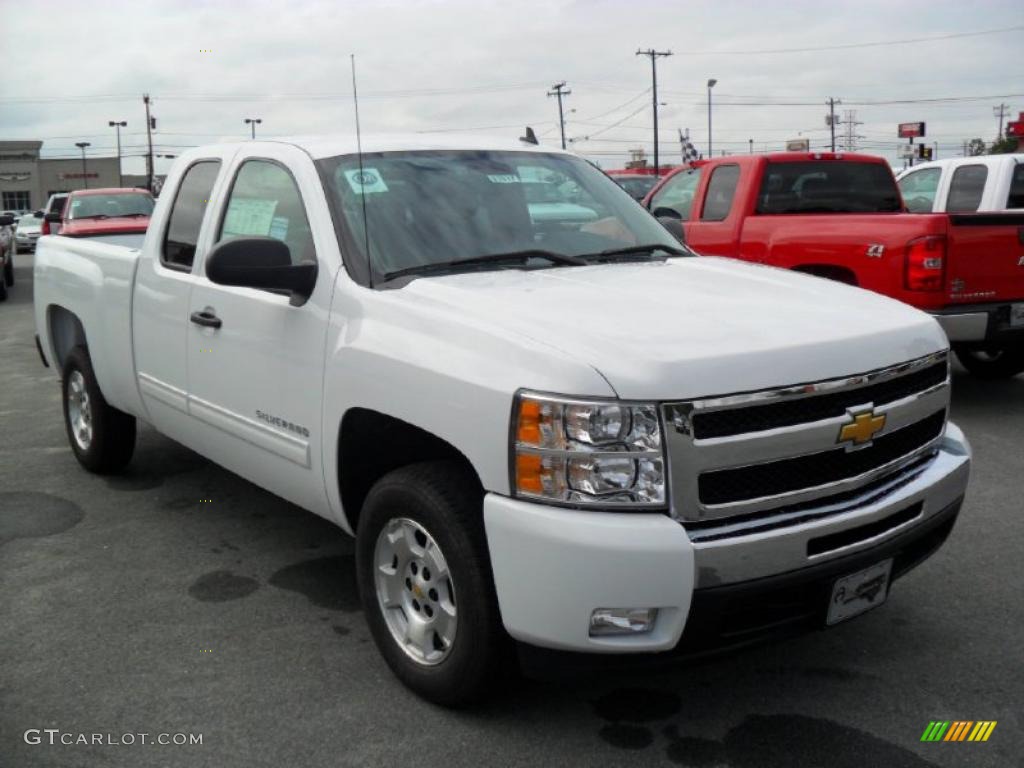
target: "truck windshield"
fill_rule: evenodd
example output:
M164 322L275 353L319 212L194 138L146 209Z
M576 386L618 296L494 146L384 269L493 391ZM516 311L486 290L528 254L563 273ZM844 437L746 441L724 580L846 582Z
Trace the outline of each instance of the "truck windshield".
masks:
M364 154L361 168L357 156L347 155L317 161L346 252L349 273L364 275L369 261L375 283L385 275L416 267L472 259L474 265L452 266L448 271L473 268L552 267L560 264L550 259L485 261L478 258L496 254L543 251L569 257L641 245L666 246L679 253L679 243L615 183L587 162L571 156L530 151L458 151L391 152ZM367 227L363 223L363 201Z
M899 212L903 209L901 197L891 170L883 163L829 160L800 162L774 162L767 165L758 198L756 214L863 213Z

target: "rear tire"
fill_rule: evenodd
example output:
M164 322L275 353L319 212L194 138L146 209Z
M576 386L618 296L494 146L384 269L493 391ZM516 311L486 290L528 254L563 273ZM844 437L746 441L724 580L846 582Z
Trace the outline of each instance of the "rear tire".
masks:
M1014 347L993 347L989 348L957 346L955 350L957 357L962 365L973 375L982 379L991 380L1012 377L1024 371L1024 344Z
M360 592L367 620L378 648L396 676L417 694L440 705L456 706L477 700L504 680L511 665L511 642L501 624L482 520L482 491L474 474L458 462L442 461L416 464L394 470L380 479L368 494L357 526L356 561Z
M136 436L136 418L116 409L106 402L99 388L87 351L80 346L71 350L64 364L62 383L62 395L65 426L71 448L80 464L91 473L104 474L116 472L128 464L133 454Z

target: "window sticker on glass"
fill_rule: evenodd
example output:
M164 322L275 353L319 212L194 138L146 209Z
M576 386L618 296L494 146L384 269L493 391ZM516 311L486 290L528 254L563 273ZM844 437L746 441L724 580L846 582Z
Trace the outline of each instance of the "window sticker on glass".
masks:
M345 177L353 191L357 194L368 194L386 192L388 188L376 168L365 168L361 170L357 169L345 170L344 173Z
M232 197L223 226L222 236L268 235L277 205L277 200Z
M274 216L271 220L268 232L269 237L284 241L287 237L289 222L288 217L278 216Z
M514 174L488 174L487 179L493 183L502 184L514 184L520 182L520 178Z

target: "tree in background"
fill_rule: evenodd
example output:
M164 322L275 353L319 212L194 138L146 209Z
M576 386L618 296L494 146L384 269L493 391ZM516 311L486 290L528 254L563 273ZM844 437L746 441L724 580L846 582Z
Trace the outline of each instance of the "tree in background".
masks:
M1019 144L1017 138L1006 136L994 142L988 150L988 154L1004 154L1017 152Z
M973 138L967 144L967 156L977 156L985 154L987 149L986 143L981 138Z

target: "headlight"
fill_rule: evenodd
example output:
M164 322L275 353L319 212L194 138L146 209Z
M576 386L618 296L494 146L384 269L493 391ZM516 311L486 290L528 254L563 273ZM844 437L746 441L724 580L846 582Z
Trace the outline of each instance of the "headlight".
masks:
M512 488L517 497L542 499L566 504L657 507L666 505L666 487L661 424L656 405L607 401L571 400L521 392L516 398L513 415Z

